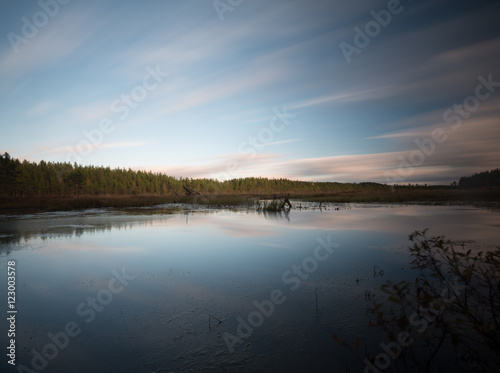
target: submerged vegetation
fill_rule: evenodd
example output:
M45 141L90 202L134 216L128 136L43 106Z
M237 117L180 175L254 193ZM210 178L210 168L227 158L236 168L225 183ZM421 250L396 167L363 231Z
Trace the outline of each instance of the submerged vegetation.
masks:
M314 202L422 202L465 201L469 202L498 201L500 196L496 179L500 172L497 170L471 177L474 182L466 178L459 179L464 188L453 186L434 186L418 185L392 186L371 182L353 183L296 181L282 178L276 179L250 177L223 181L212 179L177 178L160 173L147 172L128 169L112 169L108 167L84 166L68 163L55 163L42 161L38 163L18 160L6 153L0 156L0 206L3 210L24 209L61 210L107 207L132 207L171 203L188 203L201 204L213 207L220 207L248 205L268 211L280 211L283 206L271 204L259 207L258 199L269 199L290 192L290 199L299 199ZM486 178L488 187L480 190L468 188Z

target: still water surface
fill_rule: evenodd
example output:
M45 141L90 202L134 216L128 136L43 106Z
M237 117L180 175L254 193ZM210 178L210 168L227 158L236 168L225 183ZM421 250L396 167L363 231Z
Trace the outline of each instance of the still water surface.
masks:
M224 372L277 372L281 371L342 372L348 363L355 371L362 371L364 364L335 342L331 335L336 334L350 340L359 337L363 345L376 346L384 336L368 326L366 290L383 297L378 288L387 280L397 281L415 278L415 271L409 269L408 234L429 227L429 235L443 235L472 247L491 248L499 244L500 214L496 211L464 206L366 205L329 205L321 211L312 204L302 203L303 209L279 214L266 214L243 210L208 210L185 206L119 210L113 209L0 217L0 265L2 276L6 276L7 262L15 259L17 284L16 363L35 371L56 372L184 372L195 371ZM6 309L7 289L2 285L0 297ZM374 265L383 272L374 277ZM3 339L7 345L6 332L2 332Z

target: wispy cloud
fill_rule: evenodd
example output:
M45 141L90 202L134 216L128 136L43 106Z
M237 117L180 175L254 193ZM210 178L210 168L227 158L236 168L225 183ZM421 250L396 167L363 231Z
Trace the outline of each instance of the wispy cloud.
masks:
M384 172L397 172L400 159L419 149L414 140L429 138L434 128L445 128L448 139L407 178L408 182L447 180L476 171L498 166L498 145L499 89L455 131L443 118L443 113L474 93L479 75L493 74L495 81L500 81L500 32L496 28L499 4L472 2L456 8L453 1L406 3L403 11L348 64L339 48L340 41L353 42L355 26L363 27L372 17L369 10L387 8L387 1L377 0L368 4L321 1L286 0L244 2L221 23L210 2L204 5L194 1L152 3L147 7L135 2L123 3L113 0L109 3L82 4L69 2L16 55L5 40L0 43L0 107L4 120L1 139L14 156L26 154L32 160L66 161L68 148L86 140L85 133L98 130L101 119L112 118L115 130L105 135L83 162L155 170L178 176L205 177L227 174L228 164L236 162L240 168L235 177L253 176L286 177L303 180L384 181ZM240 144L269 126L273 108L284 106L298 118L253 157L236 153ZM140 89L148 65L172 74L142 98ZM116 99L126 102L131 114L122 119L110 109ZM18 2L10 10L29 16L34 9ZM9 13L1 13L4 30L19 26L8 20Z
M129 148L133 148L142 147L150 144L149 142L133 141L124 141L122 142L104 142L92 145L92 149L98 150L101 149L110 149ZM55 153L68 154L68 147L60 147L53 149L46 149L47 153L57 154Z
M0 76L12 78L28 74L35 71L41 71L46 68L55 66L62 60L79 49L91 36L98 32L100 26L92 7L74 6L63 7L55 17L50 19L47 25L40 29L37 35L36 35L16 53L11 49L4 50L0 57Z
M46 113L53 105L53 103L48 101L42 101L32 107L26 111L26 115L29 116L34 116L34 117L42 115Z
M285 144L298 142L303 140L301 139L287 139L289 140L284 140L271 142L264 144L267 146L280 145Z
M380 86L382 87L360 90L353 90L350 92L342 93L331 95L322 96L290 105L290 109L297 109L320 105L336 105L374 100L378 100L390 97L396 93L396 87L390 86Z

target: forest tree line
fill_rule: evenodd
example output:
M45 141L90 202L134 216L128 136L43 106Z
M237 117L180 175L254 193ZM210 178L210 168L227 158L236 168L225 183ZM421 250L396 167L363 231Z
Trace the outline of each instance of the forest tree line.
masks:
M221 181L206 178L200 179L186 178L169 176L162 173L157 173L116 168L89 166L67 163L39 161L39 163L19 160L11 157L8 153L0 154L0 197L49 197L66 196L121 195L167 195L176 193L184 194L183 185L205 194L276 193L327 193L389 190L389 186L372 182L358 183L316 182L297 181L280 178L274 179L250 177ZM483 188L500 187L500 168L460 178L458 188ZM424 187L408 184L409 187Z
M500 187L500 170L498 168L494 170L477 173L470 176L461 177L458 186L461 188L489 188Z
M77 164L39 161L39 163L19 160L10 157L9 153L4 153L0 158L0 195L4 197L10 196L23 197L89 196L96 195L164 195L177 193L184 194L183 185L205 194L275 193L324 193L369 190L384 190L390 188L385 185L374 183L351 183L295 181L281 178L277 179L260 178L252 177L220 181L213 179L206 179L178 178L160 173L149 172L107 167L85 166Z

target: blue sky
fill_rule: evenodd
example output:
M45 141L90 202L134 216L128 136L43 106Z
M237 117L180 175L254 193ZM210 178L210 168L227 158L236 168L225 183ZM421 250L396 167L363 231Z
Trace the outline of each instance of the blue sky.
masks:
M226 179L249 176L282 177L300 180L445 184L472 173L499 167L500 113L500 3L493 1L314 1L298 0L256 1L95 1L43 0L36 2L5 0L0 7L0 127L0 150L22 160L66 162L148 170L180 176Z

